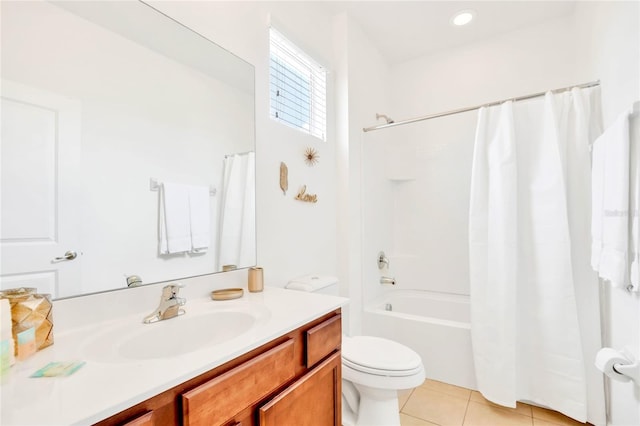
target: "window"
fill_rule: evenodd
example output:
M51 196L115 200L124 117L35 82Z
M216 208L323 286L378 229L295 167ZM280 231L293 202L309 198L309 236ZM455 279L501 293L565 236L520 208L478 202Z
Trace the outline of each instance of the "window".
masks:
M273 119L292 127L299 129L320 139L326 140L326 70L272 27L270 29L270 114Z

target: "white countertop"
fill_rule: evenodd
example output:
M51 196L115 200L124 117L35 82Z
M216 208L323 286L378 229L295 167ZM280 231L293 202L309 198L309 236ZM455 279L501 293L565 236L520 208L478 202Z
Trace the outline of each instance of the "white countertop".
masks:
M166 358L145 360L109 359L109 355L91 356L85 350L86 344L106 327L120 326L129 322L135 327L140 327L141 319L148 313L142 308L138 314L131 314L103 322L90 323L54 334L54 345L38 352L27 360L17 363L2 378L0 389L0 422L3 426L18 425L85 425L97 422L227 362L310 321L345 305L348 299L267 287L260 293L247 293L240 299L228 301L213 301L209 298L189 299L184 307L187 314L167 321L177 321L209 310L254 307L263 314L253 327L246 332L225 342L210 345L189 353ZM86 361L86 365L70 376L54 378L29 378L31 374L52 361L75 361ZM167 335L167 345L171 345L171 338ZM154 327L158 324L148 324L143 327Z

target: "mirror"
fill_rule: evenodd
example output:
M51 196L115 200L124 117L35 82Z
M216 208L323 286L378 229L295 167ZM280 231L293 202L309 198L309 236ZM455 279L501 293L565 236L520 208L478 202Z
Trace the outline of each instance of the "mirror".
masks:
M233 265L239 268L255 265L255 170L254 67L143 2L1 1L1 11L1 200L1 288L32 287L58 298L124 288L137 277L145 284L219 272Z

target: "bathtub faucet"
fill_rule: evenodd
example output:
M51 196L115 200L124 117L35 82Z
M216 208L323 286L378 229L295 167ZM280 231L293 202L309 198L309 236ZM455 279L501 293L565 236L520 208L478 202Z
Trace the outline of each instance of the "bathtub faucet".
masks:
M396 284L395 279L396 278L382 276L380 279L380 284L389 284L394 285Z

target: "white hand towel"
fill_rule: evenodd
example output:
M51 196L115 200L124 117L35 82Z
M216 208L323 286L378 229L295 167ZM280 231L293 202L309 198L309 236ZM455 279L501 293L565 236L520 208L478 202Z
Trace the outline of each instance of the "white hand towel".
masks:
M189 186L189 204L191 232L191 248L193 252L201 253L206 251L210 244L210 226L211 222L210 205L210 199L209 188L204 186Z
M163 183L160 190L161 195L159 229L159 250L161 254L170 254L186 252L191 250L191 238L189 208L189 187L185 185L170 183Z
M630 201L631 227L630 245L629 249L631 262L630 273L630 281L633 291L640 291L640 100L634 104L633 112L630 118Z
M626 110L595 142L594 155L603 156L595 162L602 163L602 169L596 170L602 176L593 176L593 182L600 180L602 184L602 211L596 217L600 216L602 223L602 248L598 268L600 277L611 282L615 286L625 286L628 281L629 231L629 120L630 111Z

